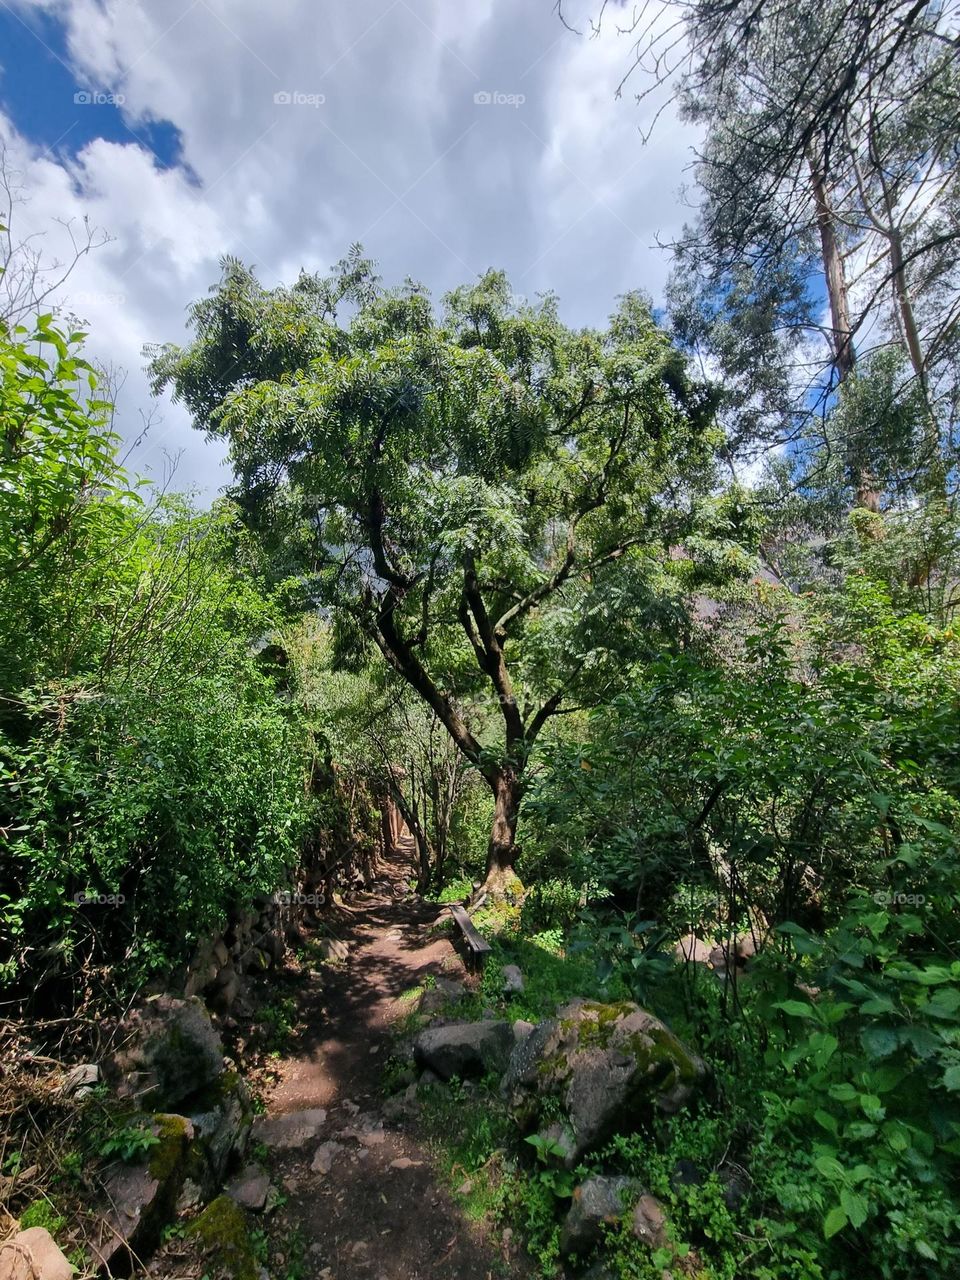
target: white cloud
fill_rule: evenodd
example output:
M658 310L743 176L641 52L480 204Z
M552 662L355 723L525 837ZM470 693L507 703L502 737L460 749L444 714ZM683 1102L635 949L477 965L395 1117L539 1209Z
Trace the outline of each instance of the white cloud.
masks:
M219 257L228 252L256 265L266 283L293 278L301 265L323 270L360 238L392 282L413 274L439 293L491 265L506 267L520 293L555 288L570 323L600 323L618 293L637 285L657 294L667 271L654 237L677 229L682 217L676 198L689 133L667 119L649 147L641 146L636 108L613 93L630 53L626 41L578 39L563 29L549 6L518 6L511 0L474 0L466 7L435 0L380 0L359 6L316 0L58 0L41 2L65 22L78 83L123 93L129 140L92 142L75 159L58 162L20 140L32 196L23 227L49 228L54 216L88 218L114 236L110 245L84 260L66 291L83 298L94 354L131 370L121 405L120 426L131 439L150 404L139 351L142 343L183 339L185 307L217 278ZM181 409L164 404L164 424L135 456L136 465L160 467L163 447L186 450L176 482L214 489L225 480L218 451L190 428ZM167 119L181 132L184 168L162 170L145 145L143 125ZM480 89L524 96L520 107L474 104ZM279 90L325 95L320 107L275 104ZM96 302L122 294L124 303Z

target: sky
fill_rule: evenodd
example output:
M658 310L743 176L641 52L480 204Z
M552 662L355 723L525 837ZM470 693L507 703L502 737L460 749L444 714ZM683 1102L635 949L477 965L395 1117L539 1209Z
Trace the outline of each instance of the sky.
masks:
M595 39L587 21L595 3L566 3L565 14L584 34L567 31L554 12L554 0L171 0L0 0L0 140L17 193L12 229L51 265L68 261L89 230L96 240L54 299L85 322L88 356L112 370L118 385L116 422L134 471L210 501L230 479L223 448L192 428L184 407L151 397L142 352L145 344L187 339L186 308L216 282L223 255L241 258L267 286L294 281L300 269L326 271L358 240L389 284L417 278L437 296L493 267L506 269L518 297L557 292L563 319L574 326L603 324L619 294L637 287L660 299L669 264L658 244L680 230L686 211L679 195L695 138L690 128L666 114L646 145L640 131L649 121L629 88L618 100L615 89L631 59L629 43L610 22Z

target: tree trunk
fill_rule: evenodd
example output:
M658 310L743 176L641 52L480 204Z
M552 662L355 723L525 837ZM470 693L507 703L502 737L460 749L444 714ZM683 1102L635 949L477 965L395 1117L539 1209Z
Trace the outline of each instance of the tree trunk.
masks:
M488 849L487 864L484 881L478 893L502 897L508 884L515 879L514 866L517 851L515 841L522 790L522 780L514 768L507 766L498 771L493 784L495 808Z
M845 270L836 235L834 214L829 200L826 177L811 147L807 154L817 225L820 237L822 261L831 315L833 362L839 384L843 383L855 368L855 353ZM854 442L846 441L850 479L855 488L858 506L875 512L879 511L879 495L870 469L859 456Z

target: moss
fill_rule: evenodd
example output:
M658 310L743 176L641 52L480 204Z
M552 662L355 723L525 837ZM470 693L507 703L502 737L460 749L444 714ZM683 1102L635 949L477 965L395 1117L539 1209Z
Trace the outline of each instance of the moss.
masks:
M577 1037L579 1046L586 1048L594 1047L605 1048L609 1045L618 1020L634 1011L634 1007L628 1001L610 1004L590 1003L583 1005L583 1012L588 1015L579 1020Z
M582 1007L591 1012L596 1013L598 1021L604 1023L611 1023L634 1012L637 1006L628 1001L621 1001L612 1003L586 1002Z
M20 1227L24 1230L37 1227L46 1229L52 1236L56 1236L67 1224L67 1219L58 1213L55 1204L49 1199L45 1197L32 1201L20 1214Z
M178 1172L185 1156L190 1137L190 1124L184 1117L174 1114L158 1114L153 1117L153 1129L160 1141L151 1151L148 1165L151 1176L163 1185Z
M678 1079L686 1083L695 1082L699 1076L696 1063L690 1052L686 1050L681 1041L669 1031L664 1028L652 1028L648 1034L655 1047L650 1056L656 1055L655 1060L663 1061L668 1058L676 1071Z
M221 1195L208 1206L188 1229L187 1235L198 1240L214 1258L219 1268L233 1280L257 1280L259 1270L245 1214L241 1208L227 1196Z
M550 1078L566 1073L568 1064L563 1053L559 1052L553 1055L541 1059L536 1068L538 1075L545 1078Z

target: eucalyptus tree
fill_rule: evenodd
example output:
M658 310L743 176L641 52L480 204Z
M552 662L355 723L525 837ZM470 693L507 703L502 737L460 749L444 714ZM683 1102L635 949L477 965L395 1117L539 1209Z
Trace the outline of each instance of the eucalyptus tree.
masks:
M439 313L419 285L386 291L356 247L328 279L302 275L293 287L268 290L236 262L227 261L219 284L190 310L194 341L152 353L156 388L170 383L199 428L228 441L241 509L277 546L285 569L306 575L312 600L331 609L344 651L369 643L424 702L491 790L494 801L485 886L497 893L512 881L518 817L534 749L550 720L622 677L638 625L612 608L619 582L633 581L681 540L700 492L710 484L715 432L710 397L687 379L686 365L639 296L624 297L605 331L571 330L560 321L554 298L516 307L505 276L495 271L447 296Z
M634 7L622 29L634 42L629 72L641 100L673 101L705 134L694 164L696 217L677 242L673 300L680 335L705 350L724 377L731 451L811 435L843 450L847 481L861 506L875 508L890 490L941 492L953 459L957 401L956 353L960 291L958 38L960 10L954 0L933 4L918 0L659 0ZM822 426L855 373L875 382L870 416L859 422L847 411L843 441L826 440ZM603 3L597 20L610 21L620 6Z

